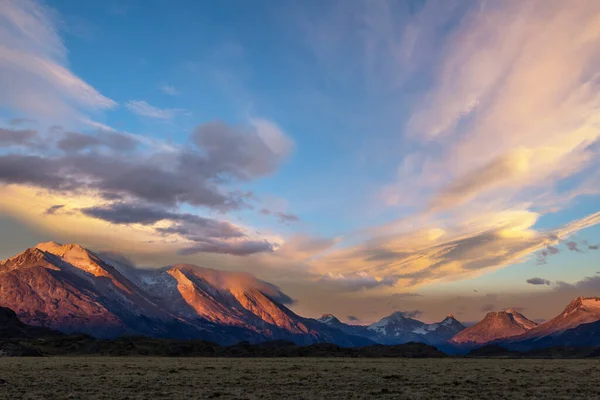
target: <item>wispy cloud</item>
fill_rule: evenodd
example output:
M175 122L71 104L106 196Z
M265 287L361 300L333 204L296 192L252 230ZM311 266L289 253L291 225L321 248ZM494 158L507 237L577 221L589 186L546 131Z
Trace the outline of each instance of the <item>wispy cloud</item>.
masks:
M365 289L370 289L382 286L387 286L389 287L395 285L397 279L393 277L385 277L378 279L375 277L364 271L360 271L355 273L342 274L340 273L330 273L325 275L321 278L321 282L338 288L338 290L349 291L357 291Z
M141 100L131 100L124 104L131 112L141 116L146 117L157 119L170 120L174 118L178 115L184 115L190 112L184 109L166 108L162 109L151 105L145 101Z
M311 262L314 270L323 274L323 279L342 282L347 281L358 286L375 288L382 282L392 282L399 288L426 284L442 280L446 281L468 278L525 260L537 251L555 246L577 231L600 223L600 212L569 223L552 231L537 231L533 229L538 217L535 213L524 211L508 213L480 215L479 220L466 220L463 226L445 230L443 235L424 235L419 231L373 239L365 244L335 251L318 258ZM359 284L365 280L364 286Z
M170 96L176 96L180 94L179 90L178 90L173 86L165 84L165 85L160 86L160 90L165 94L169 95Z
M71 72L67 66L67 52L56 26L52 10L37 2L30 0L6 1L0 8L0 23L3 31L0 37L0 74L5 77L0 95L0 103L10 107L36 119L52 119L61 118L74 120L87 109L109 109L117 106L116 102L100 93L93 87Z
M322 54L356 54L347 51L348 37L368 45L369 60L381 60L372 67L395 66L399 68L378 69L379 74L398 84L387 92L378 89L373 95L391 94L411 82L407 78L422 79L416 90L417 101L398 104L398 110L407 104L411 108L403 130L401 158L396 181L384 187L381 196L387 204L404 207L414 214L391 223L352 235L345 247L313 261L313 267L316 272L345 276L363 272L375 277L393 276L397 280L396 287L411 286L442 280L463 279L525 260L538 251L549 256L562 241L573 250L583 248L565 241L580 229L600 223L600 215L594 212L551 231L536 229L537 220L544 214L535 199L544 199L544 209L560 209L566 202L556 193L559 182L598 167L600 131L599 125L600 101L597 63L600 56L600 4L589 0L576 9L560 1L527 2L508 1L473 3L441 9L428 3L394 19L391 2L371 8L357 23L352 21L359 7L337 3L343 12L334 14L344 21L339 29L332 23L321 33L329 50ZM369 70L350 61L353 73ZM589 191L583 189L570 195L571 199ZM377 79L371 73L370 88ZM357 30L365 35L355 38ZM432 46L413 47L418 43Z

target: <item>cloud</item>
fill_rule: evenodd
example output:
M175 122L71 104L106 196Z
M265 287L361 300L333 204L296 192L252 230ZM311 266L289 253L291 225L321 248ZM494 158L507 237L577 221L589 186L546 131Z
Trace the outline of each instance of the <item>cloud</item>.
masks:
M600 249L600 245L598 244L594 245L588 245L588 249L591 250L596 250Z
M322 283L329 284L341 290L348 291L358 291L383 286L392 286L396 284L397 279L390 276L384 277L379 279L366 273L368 272L361 271L361 272L346 274L335 274L331 273L319 278Z
M272 152L256 130L231 127L225 124L210 123L208 127L199 126L192 136L193 145L173 151L138 148L128 137L112 132L103 132L95 136L68 133L58 144L67 153L59 156L50 151L39 154L0 154L0 181L9 184L20 184L60 191L94 190L107 200L117 197L135 199L149 203L156 203L172 207L185 203L195 206L202 206L225 211L246 206L247 193L232 191L225 192L220 186L238 181L250 181L275 171L286 155ZM110 151L81 153L76 150L95 148L101 145ZM123 157L124 152L128 153L127 157Z
M272 243L265 240L255 241L219 242L212 240L206 240L204 241L182 249L178 251L178 255L190 255L200 253L213 253L228 254L238 256L245 256L258 253L266 253L273 252L275 249Z
M170 120L179 114L185 114L189 111L182 109L175 109L167 108L163 109L153 106L142 100L131 100L124 105L132 112L138 115L151 118L157 119Z
M311 263L313 270L327 275L329 281L348 282L349 287L358 286L368 288L375 288L379 286L373 276L392 277L397 287L409 287L426 284L442 280L447 281L477 276L485 272L523 261L536 252L547 250L549 246L554 246L578 230L600 223L600 212L585 217L571 222L552 231L537 231L532 228L537 221L537 215L528 211L516 211L482 215L475 219L465 219L462 225L454 226L452 230L445 229L446 234L442 236L423 235L422 231L410 231L406 233L374 238L360 245L340 249L316 258ZM377 253L385 256L376 257Z
M353 321L357 321L360 319L357 317L352 315L348 315L346 318L348 319L346 320Z
M422 311L418 310L412 310L410 311L398 311L394 313L402 316L406 318L418 318L422 313Z
M214 165L215 173L228 175L244 180L266 175L274 171L279 164L289 155L293 145L292 141L277 127L273 124L260 123L262 124L251 123L251 128L229 126L219 121L215 121L198 126L192 134L193 141L208 153L207 165Z
M75 132L65 132L57 144L58 148L66 152L77 152L83 150L104 146L114 150L125 151L123 152L135 150L139 143L130 136L121 133L108 131L99 131L96 135L92 135Z
M263 239L250 237L243 229L228 222L198 216L193 214L173 212L156 206L124 203L119 202L107 205L90 207L81 209L82 214L95 218L104 220L114 224L127 224L153 225L156 233L161 235L178 236L185 239L183 246L178 254L187 255L204 252L239 255L248 255L263 252L273 252L278 245ZM155 226L158 222L168 222L168 226Z
M66 66L67 51L59 35L53 10L37 2L30 0L5 2L0 9L0 28L3 32L0 36L0 74L4 77L0 94L0 104L37 119L69 118L74 121L86 109L109 109L116 106L116 102L104 96L91 86L75 75Z
M264 215L271 215L275 216L280 223L287 224L294 222L298 222L300 219L297 215L289 213L279 212L273 212L267 209L262 209L261 208L260 213Z
M600 55L600 30L597 23L600 7L596 2L587 2L575 11L560 1L542 2L548 13L541 15L537 3L509 2L486 4L485 10L471 13L444 40L445 48L440 54L440 60L434 72L437 76L430 88L416 104L407 127L414 140L423 143L426 149L441 145L441 154L423 154L424 158L435 156L436 160L429 164L425 175L438 175L445 185L439 189L431 204L434 209L449 208L473 199L488 196L511 198L515 192L542 185L551 191L552 183L576 173L597 160L597 150L589 145L600 138L594 116L600 108L594 64Z
M525 280L527 283L533 285L548 285L548 286L552 284L551 281L542 278L536 277Z
M574 241L569 241L565 243L567 244L566 245L569 250L575 252L581 252L578 246L578 243Z
M557 281L555 291L565 291L574 292L576 296L587 295L597 295L598 291L600 291L600 276L594 276L590 277L586 277L581 280L574 283L570 283L562 281Z
M545 265L547 262L547 257L550 256L558 254L560 252L558 248L554 246L547 246L546 248L538 252L536 264L539 265Z
M0 128L0 146L6 147L11 146L16 146L31 145L33 139L37 136L37 132L33 130L14 130L10 129Z
M45 214L48 215L54 215L60 210L64 208L66 206L61 204L62 205L54 205L46 209Z
M529 167L529 152L524 149L518 149L507 154L501 156L493 160L480 169L473 171L454 181L435 195L431 203L430 207L435 210L446 209L456 205L462 204L488 188L510 180L523 174Z
M165 94L172 96L176 96L180 94L180 93L174 86L168 85L165 84L160 87L160 90Z
M256 201L251 192L236 190L233 186L237 183L248 182L276 171L287 154L274 151L272 145L273 136L265 136L253 125L233 127L223 123L211 123L209 127L199 126L191 135L188 144L168 149L149 145L132 135L113 131L100 130L90 134L56 131L50 139L40 138L38 143L27 143L27 152L11 152L0 154L0 183L45 190L59 202L82 197L96 199L90 204L73 209L86 217L124 226L137 225L158 240L169 240L179 248L179 254L188 255L203 252L238 255L248 255L263 252L272 252L278 249L282 240L274 235L262 235L224 220L200 217L198 207L221 213L252 207L249 201ZM35 132L7 131L6 140L26 143L23 138L37 138ZM293 214L273 213L280 220L294 221ZM182 206L191 212L181 212ZM278 135L285 136L281 130Z
M392 54L391 46L400 58L391 58L406 75L397 79L420 79L427 88L418 94L419 100L412 103L402 142L409 151L394 155L401 159L394 182L383 187L381 196L387 205L405 208L419 216L398 221L397 225L422 220L440 226L452 235L467 209L478 219L491 210L500 213L510 210L528 211L539 216L551 210L560 210L576 197L585 194L596 194L595 185L587 179L598 168L600 135L597 116L600 111L599 77L596 71L600 54L599 3L587 2L576 10L560 1L506 2L487 2L484 8L475 3L441 11L438 6L426 5L411 13L406 25L384 12L371 16L382 31L366 32L373 42L372 52L378 57ZM477 236L480 252L487 246L492 261L497 234L482 236L478 226L459 231L470 238L460 244L473 244ZM521 243L532 252L538 250L532 236L539 234L528 228ZM569 179L582 180L580 187L566 194L560 187ZM542 249L537 263L543 264L555 248ZM397 249L377 248L379 255L394 258ZM435 39L430 48L412 46L417 41ZM398 263L407 258L404 254L396 254ZM395 244L391 239L387 247L410 247ZM429 254L427 250L419 260L424 263ZM517 245L518 240L512 237L509 246ZM486 256L480 256L477 263L485 261ZM539 13L541 5L547 12ZM573 232L581 228L570 226Z

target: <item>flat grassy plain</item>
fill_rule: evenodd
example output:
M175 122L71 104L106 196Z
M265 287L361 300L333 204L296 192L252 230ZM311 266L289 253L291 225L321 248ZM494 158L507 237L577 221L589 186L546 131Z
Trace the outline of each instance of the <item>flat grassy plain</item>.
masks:
M230 358L58 357L40 358L0 358L0 399L258 399L345 399L400 398L465 399L532 398L547 399L600 398L600 360L466 359L399 359L272 358L266 359L249 358L239 359Z

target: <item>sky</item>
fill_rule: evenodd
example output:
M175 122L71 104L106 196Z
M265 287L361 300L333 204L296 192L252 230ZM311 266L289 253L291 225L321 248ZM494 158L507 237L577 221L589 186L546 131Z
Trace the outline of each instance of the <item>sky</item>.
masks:
M574 296L600 294L600 1L484 1L368 0L294 1L161 1L0 0L0 260L47 240L84 245L92 250L119 253L144 268L184 262L225 270L243 270L276 285L295 300L292 310L311 318L327 312L353 323L370 323L399 310L430 323L451 313L464 322L477 321L490 311L514 307L532 319L544 320L560 312Z

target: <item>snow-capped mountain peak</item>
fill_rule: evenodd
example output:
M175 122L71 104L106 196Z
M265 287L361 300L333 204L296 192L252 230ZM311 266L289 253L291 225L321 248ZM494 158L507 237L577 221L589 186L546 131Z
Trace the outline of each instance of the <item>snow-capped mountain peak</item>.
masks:
M329 325L337 325L341 324L341 321L336 317L332 314L323 314L320 318L316 319L320 322Z

